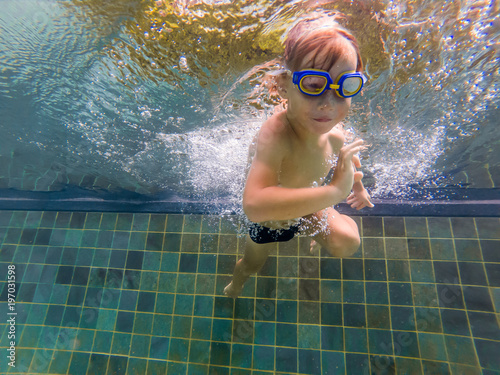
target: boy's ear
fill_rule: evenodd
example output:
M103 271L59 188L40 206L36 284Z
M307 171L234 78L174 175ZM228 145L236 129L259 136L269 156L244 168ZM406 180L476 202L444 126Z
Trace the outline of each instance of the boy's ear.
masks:
M288 73L284 72L285 73L279 74L275 77L277 90L278 90L278 94L284 99L288 99L289 82L290 78Z

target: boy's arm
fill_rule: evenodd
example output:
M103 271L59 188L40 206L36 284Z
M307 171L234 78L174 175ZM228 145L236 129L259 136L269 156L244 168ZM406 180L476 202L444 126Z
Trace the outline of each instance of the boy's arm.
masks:
M279 186L278 175L284 151L279 145L279 141L273 142L272 133L259 137L258 147L248 175L243 196L243 208L250 221L261 222L273 220L287 220L308 215L343 201L351 190L354 178L354 166L353 155L362 149L361 140L346 146L341 149L333 178L329 185L313 188L287 188Z

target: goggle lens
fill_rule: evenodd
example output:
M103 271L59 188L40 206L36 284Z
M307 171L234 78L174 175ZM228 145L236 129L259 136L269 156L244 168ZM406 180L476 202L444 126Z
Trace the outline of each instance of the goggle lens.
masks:
M361 88L363 84L361 77L347 77L343 82L341 86L341 89L344 96L352 96L356 94Z
M322 76L311 75L307 75L301 79L300 84L302 91L312 95L318 95L323 92L327 84L327 80L326 77Z

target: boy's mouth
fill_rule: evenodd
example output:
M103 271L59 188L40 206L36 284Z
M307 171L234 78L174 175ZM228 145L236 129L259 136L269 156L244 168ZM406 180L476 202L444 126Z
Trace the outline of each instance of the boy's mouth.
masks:
M330 118L322 117L320 118L314 118L315 121L320 122L328 122L332 120Z

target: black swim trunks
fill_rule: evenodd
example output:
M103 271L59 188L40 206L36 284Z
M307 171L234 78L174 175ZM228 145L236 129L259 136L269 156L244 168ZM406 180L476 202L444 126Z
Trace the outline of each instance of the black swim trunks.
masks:
M266 227L260 225L256 223L252 223L249 228L249 235L253 242L258 244L262 244L274 242L285 242L291 240L299 231L300 224L293 225L286 229L273 229Z

